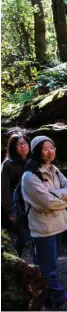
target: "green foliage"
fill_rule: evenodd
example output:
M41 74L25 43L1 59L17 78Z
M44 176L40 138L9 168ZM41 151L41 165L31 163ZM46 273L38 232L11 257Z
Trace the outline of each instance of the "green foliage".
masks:
M35 78L37 74L36 67L33 67L33 64L31 62L23 60L24 61L16 61L12 64L14 65L8 66L9 67L4 69L6 70L3 70L2 75L2 86L4 89L8 89L9 91L9 89L14 92L16 91L14 90L18 90L21 86L21 88L26 85L29 81L30 80L31 82L32 78L33 75L33 81L34 79Z
M18 117L24 105L28 104L26 103L31 103L33 98L37 97L39 94L43 94L43 89L44 91L44 95L46 90L45 87L49 88L48 89L48 92L52 90L54 90L60 87L66 86L65 85L67 81L67 65L66 63L64 64L60 64L59 66L52 68L48 68L42 71L41 71L39 76L35 78L35 81L31 84L35 83L34 84L32 87L28 82L25 87L24 85L24 88L16 88L16 90L13 94L10 92L5 91L3 92L2 107L2 113L3 115L6 114L12 118L12 113L14 119L16 115Z
M13 247L11 243L11 240L6 230L2 230L1 235L1 244L4 245L5 251L9 253L12 253L13 255L17 255L17 253Z
M52 62L54 63L58 61L58 52L57 45L56 36L54 23L53 19L52 6L51 1L47 0L48 1L44 0L44 9L45 19L46 35L46 48L47 46L46 51L46 63L48 64Z
M31 87L33 84L34 86L34 82L36 75L37 77L37 71L35 66L34 68L32 63L32 66L29 61L15 61L13 65L13 66L6 68L5 69L2 73L2 104L1 102L2 111L2 113L5 108L10 105L10 111L11 109L11 102L13 106L13 98L15 101L16 97L18 99L18 103L20 103L24 104L25 101L32 99L34 91L34 87L32 90ZM29 79L31 84L29 88ZM26 94L26 95L23 94L27 93ZM29 89L28 91L26 90ZM33 75L33 79L32 77ZM14 95L15 93L15 97ZM23 99L22 97L23 95Z
M60 87L64 87L66 85L67 79L67 64L65 64L65 66L62 64L56 67L44 70L43 71L37 79L38 82L41 86L45 85L43 86L47 85L48 86L50 91L56 89Z
M64 0L64 2L67 6L67 0Z
M33 11L31 6L30 1L23 0L20 0L20 3L18 0L14 0L8 1L10 0L4 0L2 3L2 53L4 62L6 63L6 61L10 63L11 62L12 64L12 59L13 57L13 61L19 56L27 58L27 59L31 56L33 56L33 46L32 48L33 42L32 43L33 33ZM28 41L30 48L30 55L28 55L27 50L27 44L26 39L28 39ZM26 34L27 36L29 38L26 38Z
M36 68L33 67L33 62L32 62L34 55L34 42L33 38L34 34L33 33L34 29L33 24L33 10L30 1L26 0L20 0L20 2L17 0L10 0L12 1L7 0L3 0L2 5L2 58L2 95L3 99L2 104L4 107L4 99L6 103L9 97L11 91L13 94L14 92L28 83L29 80L32 80L32 76L35 77L36 75Z
M18 91L18 90L12 95L11 93L3 92L2 107L2 114L3 116L7 114L7 116L11 116L12 119L12 115L13 113L13 117L14 119L16 115L16 118L20 113L20 112L25 104L28 102L28 103L32 101L32 99L36 97L37 95L38 97L38 85L36 85L33 87L25 86L29 88L27 89L25 88L24 92L22 92L22 88L21 87L21 92ZM6 95L6 99L5 101L5 97Z
M1 13L2 19L2 76L2 110L3 114L8 109L8 116L12 112L16 113L16 107L14 111L15 103L18 105L18 109L20 109L20 104L24 105L25 101L31 101L34 96L38 95L40 84L44 85L43 84L46 79L45 84L49 84L50 91L59 85L63 85L65 81L64 75L67 75L62 72L61 76L60 78L59 72L54 76L53 73L49 73L49 78L47 73L43 73L38 79L38 84L34 88L36 77L40 74L37 70L36 64L34 63L35 59L35 54L34 31L34 11L32 6L31 1L25 0L3 0L2 3L2 15ZM47 0L43 0L44 12L45 16L46 36L46 58L45 62L47 65L57 63L57 49L56 38L53 20L51 1ZM35 13L38 9L37 5L35 7ZM45 74L45 80L43 79Z
M21 91L21 93L17 92L16 91L12 97L12 101L17 104L17 103L21 103L19 104L23 105L28 102L32 101L32 100L36 95L37 97L38 91L37 93L37 88L34 87L32 88L31 89L26 91L22 93Z

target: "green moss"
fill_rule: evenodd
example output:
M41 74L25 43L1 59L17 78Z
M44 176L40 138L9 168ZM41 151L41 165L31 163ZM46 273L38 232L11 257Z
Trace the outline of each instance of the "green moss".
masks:
M11 240L6 230L2 230L1 235L1 244L4 245L5 251L9 253L12 253L13 255L17 255L17 253L13 247L11 241Z

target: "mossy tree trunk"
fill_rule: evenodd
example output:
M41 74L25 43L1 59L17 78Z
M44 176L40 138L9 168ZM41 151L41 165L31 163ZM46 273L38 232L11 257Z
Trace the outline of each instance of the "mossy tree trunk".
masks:
M31 0L32 4L34 7L34 29L35 45L35 50L37 62L38 61L42 63L44 63L45 57L45 23L44 10L43 5L41 0Z
M64 62L66 62L67 60L67 35L66 26L65 11L64 1L62 0L52 0L52 3L53 15L55 27L57 38L57 42L59 50L60 60Z

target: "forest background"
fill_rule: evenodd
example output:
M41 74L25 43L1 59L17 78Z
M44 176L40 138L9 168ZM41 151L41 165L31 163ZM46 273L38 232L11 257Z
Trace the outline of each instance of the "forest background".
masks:
M67 112L66 103L65 96L66 98L67 70L67 4L67 0L19 0L13 0L9 1L3 0L1 5L2 29L2 43L1 47L2 55L2 110L2 161L4 157L6 145L7 135L12 127L19 126L22 128L31 129L27 131L31 134L32 132L32 128L38 128L42 126L45 132L45 125L59 123L61 123L61 130L63 130L63 123L65 126L64 131L67 127L67 120L66 116ZM50 97L50 92L57 90L57 93L54 93L54 97L60 97L62 102L60 108L54 104L53 98L52 101L53 109L49 108L48 102L51 102L51 98L47 98L47 93ZM42 100L46 94L46 98L44 104L44 121L40 115L41 123L39 121L39 115L37 119L35 114L39 114L42 107ZM33 114L34 116L34 123L32 118L28 125L28 122ZM46 111L46 105L50 115L50 119ZM64 154L67 155L66 148ZM66 163L66 159L61 161ZM65 88L64 95L63 92L63 88ZM67 131L65 134L65 141L66 139L66 135ZM51 132L49 136L53 135ZM40 104L40 110L38 109ZM55 110L55 113L52 111ZM62 131L61 134L62 137ZM64 143L64 137L63 140Z
M2 40L1 47L1 65L2 63L1 78L2 93L1 100L1 117L2 139L2 160L4 159L6 148L6 143L11 132L20 130L25 131L31 138L36 134L45 134L50 136L55 142L57 147L59 163L61 169L67 177L67 0L2 0L1 5L1 36ZM6 310L7 311L26 311L39 310L41 302L45 300L43 291L41 298L39 294L39 291L44 288L43 282L36 268L31 267L18 258L16 252L12 248L10 239L6 232L2 231L2 243L4 248L2 250L2 311ZM65 275L60 273L60 279L64 278L64 286L67 287L67 277L65 280L66 272L65 270ZM30 265L30 256L26 250L26 259ZM63 256L66 255L66 245L63 251ZM64 269L65 267L65 261L64 263Z
M67 28L66 24L67 10L67 0L46 0L48 1L42 0L26 0L19 0L21 1L15 0L8 1L3 0L2 3L2 89L2 94L3 98L2 103L2 110L6 106L11 99L11 95L16 93L17 96L18 91L22 91L31 87L31 85L34 86L38 76L42 73L42 68L44 68L39 66L42 65L51 66L53 67L61 62L67 62ZM53 80L53 87L55 87L56 80ZM61 79L62 81L63 72L61 74ZM13 101L16 97L12 97ZM61 85L61 80L59 84Z

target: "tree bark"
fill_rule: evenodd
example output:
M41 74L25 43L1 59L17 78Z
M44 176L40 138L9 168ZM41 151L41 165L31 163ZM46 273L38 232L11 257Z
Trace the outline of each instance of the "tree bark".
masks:
M34 11L34 32L35 42L35 46L36 60L42 63L44 63L45 57L45 25L44 12L43 5L41 0L31 0L32 4L34 7L35 9L35 5L37 5L37 9L35 13Z
M52 3L53 15L55 27L57 38L57 42L59 50L60 60L64 62L66 62L67 60L67 33L66 26L65 11L64 1L62 0L52 0Z
M65 12L66 16L67 14L67 4L65 3L64 2Z

